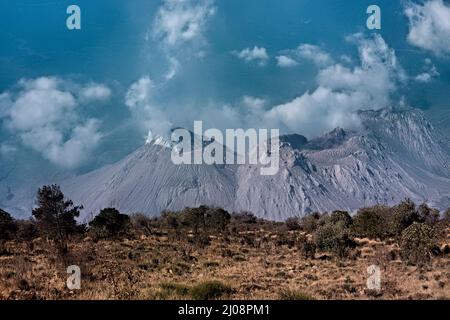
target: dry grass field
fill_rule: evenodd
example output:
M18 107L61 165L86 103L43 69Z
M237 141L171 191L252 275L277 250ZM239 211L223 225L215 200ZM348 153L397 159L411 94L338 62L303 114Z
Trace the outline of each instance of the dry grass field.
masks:
M176 237L162 230L155 232L142 232L121 239L96 241L85 236L70 240L68 254L62 257L50 242L41 237L30 241L4 241L0 249L0 299L230 299L450 299L450 256L448 248L450 241L450 229L440 243L442 251L432 257L430 264L421 267L411 266L400 259L398 244L394 240L378 241L366 239L355 239L356 245L344 259L325 252L316 252L314 257L305 258L296 245L296 239L305 235L302 230L291 231L266 223L244 230L209 236L210 241L208 245L197 244L191 231ZM80 265L82 275L81 290L70 291L66 285L67 265ZM374 264L381 268L381 290L367 290L367 267Z

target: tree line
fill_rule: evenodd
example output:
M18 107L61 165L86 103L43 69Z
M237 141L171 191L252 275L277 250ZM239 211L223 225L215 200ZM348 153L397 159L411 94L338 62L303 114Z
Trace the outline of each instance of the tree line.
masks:
M104 208L87 225L76 222L83 207L76 205L64 195L59 186L51 185L40 188L37 192L36 205L29 220L15 220L5 211L0 209L0 241L15 240L29 241L39 236L49 239L63 255L67 254L69 241L75 237L90 237L95 241L103 239L110 239L135 236L137 232L143 234L160 234L164 232L176 240L185 240L203 246L208 245L212 235L244 234L242 238L243 243L253 243L255 239L250 239L243 231L263 228L277 232L281 235L277 241L281 244L286 243L295 244L306 258L313 258L316 252L329 252L340 258L345 258L355 246L355 238L367 238L382 241L393 238L401 247L402 257L411 264L427 263L436 249L437 243L450 223L450 208L442 213L424 203L418 206L412 201L408 199L393 207L378 205L361 209L353 216L345 211L336 211L329 213L313 213L301 218L292 217L281 223L265 221L247 212L229 214L225 209L205 206L184 209L179 211L164 211L159 218L150 218L142 214L125 215L114 208ZM294 232L293 239L287 239L290 232Z

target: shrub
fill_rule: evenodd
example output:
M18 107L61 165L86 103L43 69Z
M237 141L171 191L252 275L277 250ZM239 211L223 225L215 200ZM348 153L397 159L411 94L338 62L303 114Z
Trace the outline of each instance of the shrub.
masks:
M17 229L17 227L14 220L9 213L1 209L0 210L0 240L2 239L7 240L5 239L10 239L13 237L14 233Z
M80 212L81 206L74 206L72 201L66 199L59 186L55 185L45 186L39 189L37 195L37 201L38 207L33 210L32 214L35 219L40 232L55 241L64 254L67 252L67 243L69 235L73 234L77 232L77 224L75 218L79 216Z
M403 231L401 237L401 255L404 260L410 264L422 266L430 261L431 257L431 250L435 247L436 243L435 238L435 229L427 224L415 222Z
M317 248L322 251L327 251L336 254L339 258L343 258L348 256L349 249L355 245L355 244L350 234L350 230L346 224L348 223L347 219L341 219L331 218L333 219L328 219L324 225L319 227L314 234L314 242Z
M299 219L294 217L289 217L291 218L286 219L285 223L288 230L292 231L297 230L299 230L301 227Z
M439 210L432 208L429 207L426 203L422 203L418 208L418 214L420 222L433 226L437 224L439 222L440 216Z
M231 215L226 210L219 208L211 208L206 211L206 224L208 229L210 229L223 232L229 224L231 219Z
M232 217L235 222L239 224L256 224L257 222L257 217L252 213L244 211L245 212L235 213L232 216Z
M130 220L129 216L122 214L117 210L113 208L105 208L89 223L89 227L95 238L104 239L118 236L122 236L128 229Z
M383 239L387 236L386 225L387 218L390 213L390 208L385 206L376 206L372 207L359 209L353 220L352 229L356 237L366 237L374 239L378 238Z
M320 223L321 217L322 217L320 213L314 212L314 213L307 215L300 220L300 226L303 231L310 234L316 231Z
M315 257L316 248L316 244L308 239L305 235L301 235L297 241L297 245L302 256L307 259L314 259Z
M444 223L450 224L450 208L448 208L443 214L442 220L443 218Z
M210 281L201 283L191 288L190 292L190 296L195 300L210 300L217 299L225 295L231 294L233 292L232 288L226 285L219 281Z
M152 233L152 229L157 226L156 225L156 219L147 217L147 216L141 213L134 213L130 218L131 225L132 225L134 229L141 232L146 235L150 235Z
M185 296L189 293L189 289L187 286L180 284L169 282L165 283L163 283L160 285L161 289L168 293L173 293L177 295L184 296Z
M180 219L179 215L175 212L167 211L163 211L160 219L163 226L167 227L174 230L174 231L178 238L179 233L180 223Z
M346 228L350 226L351 225L353 221L352 218L348 212L344 211L334 211L328 218L326 222L333 224L341 224L342 226Z
M415 222L420 222L420 218L415 205L410 199L406 199L398 205L392 208L392 213L388 222L388 227L390 231L391 235L397 236L401 235L403 231Z
M199 229L203 229L204 232L206 228L206 215L209 208L205 206L201 206L197 208L187 208L181 212L182 221L183 225L193 229L193 231L197 236L199 233Z

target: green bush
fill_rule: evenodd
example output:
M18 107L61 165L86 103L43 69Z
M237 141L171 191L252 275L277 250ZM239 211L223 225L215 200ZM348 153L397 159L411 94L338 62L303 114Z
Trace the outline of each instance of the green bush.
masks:
M425 223L431 226L435 226L439 221L440 217L440 213L438 209L430 208L425 202L418 207L418 214L420 222Z
M353 230L355 236L363 238L364 237L375 239L384 239L388 234L386 228L387 220L389 216L390 212L390 208L385 206L378 206L371 207L359 209L353 220L352 230Z
M345 214L338 213L333 218L333 215L328 218L323 226L320 226L316 231L313 236L315 244L318 250L323 251L334 253L336 255L340 258L348 257L349 249L355 246L354 240L351 236L351 231L349 227L349 222Z
M336 224L341 224L343 227L348 228L353 222L353 220L349 213L345 211L334 211L328 218L326 221L327 223Z
M226 285L219 281L210 281L202 283L195 286L190 289L190 296L195 300L212 300L217 299L225 295L229 295L233 292L232 288Z
M431 251L436 245L436 233L434 228L426 224L415 222L407 228L402 232L401 239L401 255L404 261L408 262L410 264L415 265L422 266L430 262L431 256Z
M205 206L201 206L197 208L187 208L183 210L180 214L182 224L187 227L192 229L195 235L198 235L200 230L205 231L206 227L206 215L209 208Z
M127 231L129 226L130 220L129 216L122 214L117 210L113 208L106 208L101 211L89 224L89 229L92 233L94 237L99 239L103 239L122 236Z
M388 224L388 229L391 235L396 236L400 236L404 230L410 226L415 222L420 222L420 218L418 213L416 209L416 205L410 199L406 199L398 205L392 208L392 213L389 219Z
M301 229L307 233L311 234L316 231L320 224L322 216L320 213L314 212L314 213L307 215L300 220L300 225Z
M231 220L231 215L226 210L219 208L209 208L206 212L206 225L207 229L212 230L223 232L227 227L229 224Z

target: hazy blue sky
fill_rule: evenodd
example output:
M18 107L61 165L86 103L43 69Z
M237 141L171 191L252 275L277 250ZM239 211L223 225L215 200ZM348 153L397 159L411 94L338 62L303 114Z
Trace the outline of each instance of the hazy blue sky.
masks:
M298 132L310 137L339 126L347 127L358 126L355 110L402 105L410 105L437 114L449 109L450 75L450 3L442 0L415 1L315 0L215 0L154 0L70 0L17 0L0 2L0 162L17 152L29 152L29 157L39 157L62 168L77 169L87 164L108 162L118 159L143 143L149 129L155 134L165 134L171 127L192 125L192 120L205 120L206 126L225 127L269 126L278 127L285 132ZM82 30L68 30L66 26L66 9L71 3L81 7ZM382 9L382 30L368 30L366 8L374 3Z

